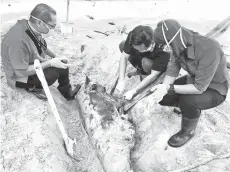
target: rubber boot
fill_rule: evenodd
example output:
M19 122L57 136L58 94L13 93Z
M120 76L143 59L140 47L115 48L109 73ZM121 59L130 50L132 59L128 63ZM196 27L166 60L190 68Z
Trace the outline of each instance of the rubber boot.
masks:
M168 141L168 144L172 147L180 147L182 146L190 140L195 134L195 130L197 126L199 119L199 118L194 119L190 119L183 117L182 116L181 129L181 130L170 138Z
M58 86L58 89L59 91L63 96L64 97L68 100L72 100L74 99L76 94L77 94L81 87L81 85L77 84L75 88L73 90L71 89L71 85L69 84L65 86Z

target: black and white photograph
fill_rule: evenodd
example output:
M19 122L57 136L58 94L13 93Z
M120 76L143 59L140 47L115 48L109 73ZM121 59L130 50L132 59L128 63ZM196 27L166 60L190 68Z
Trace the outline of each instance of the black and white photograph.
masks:
M1 20L0 33L1 37L0 78L0 172L230 172L230 0L224 0L1 0L0 10Z

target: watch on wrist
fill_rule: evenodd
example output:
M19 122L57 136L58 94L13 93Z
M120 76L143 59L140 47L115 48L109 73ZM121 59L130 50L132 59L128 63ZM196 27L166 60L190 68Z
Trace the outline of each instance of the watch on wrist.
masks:
M170 87L168 91L168 94L172 95L175 94L175 89L173 84L170 84Z

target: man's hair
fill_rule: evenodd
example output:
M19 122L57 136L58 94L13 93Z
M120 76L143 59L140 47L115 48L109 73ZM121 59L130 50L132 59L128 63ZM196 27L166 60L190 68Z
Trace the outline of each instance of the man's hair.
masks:
M46 23L51 21L51 14L56 15L56 11L51 7L45 4L41 3L41 4L36 5L34 9L31 11L30 15L35 17L41 20ZM30 16L30 21L33 22L35 22L36 19L35 19L31 17Z
M140 25L136 27L132 30L130 38L130 44L135 45L141 45L142 43L147 47L149 47L153 40L153 31L151 27L147 26Z

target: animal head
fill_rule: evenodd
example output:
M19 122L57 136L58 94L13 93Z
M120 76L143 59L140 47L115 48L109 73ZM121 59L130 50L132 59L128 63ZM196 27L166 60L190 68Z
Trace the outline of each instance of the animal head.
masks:
M98 83L96 81L95 83L91 82L91 81L88 76L86 76L85 83L85 87L86 93L96 92L105 93L106 92L106 88Z

